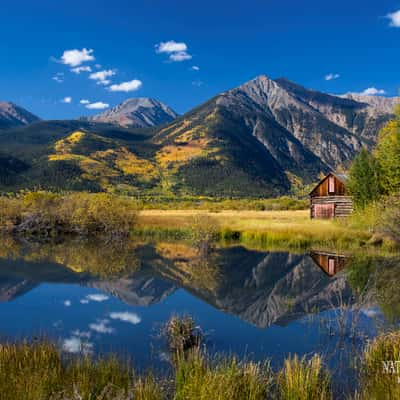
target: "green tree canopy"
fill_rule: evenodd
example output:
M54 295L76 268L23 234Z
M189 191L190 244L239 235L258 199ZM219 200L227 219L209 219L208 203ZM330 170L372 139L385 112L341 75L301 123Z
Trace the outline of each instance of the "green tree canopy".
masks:
M381 192L379 166L373 155L365 149L362 149L353 162L350 170L348 187L352 195L355 206L362 209L371 202L377 200Z
M400 191L400 105L398 105L395 110L395 114L396 118L388 123L381 131L379 135L375 151L375 156L379 164L381 172L381 185L385 194L392 194Z

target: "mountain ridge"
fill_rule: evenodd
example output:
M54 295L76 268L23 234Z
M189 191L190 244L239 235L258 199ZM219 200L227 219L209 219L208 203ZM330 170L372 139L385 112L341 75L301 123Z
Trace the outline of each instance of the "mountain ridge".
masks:
M11 102L0 101L0 129L6 129L21 126L27 125L34 122L40 121L40 118L31 113L25 109Z
M115 124L124 127L149 127L164 124L170 122L179 115L163 102L152 98L140 97L142 98L133 98L127 99L118 105L99 114L89 117L83 117L83 119L94 122L99 122Z
M382 126L394 116L388 111L398 99L367 99L359 102L359 97L337 96L308 89L285 78L273 79L261 75L235 88L225 91L186 113L158 126L152 126L140 129L129 123L127 127L110 123L110 117L127 109L135 112L147 105L151 110L156 100L144 98L134 100L130 99L106 113L107 121L100 122L86 119L70 121L42 121L29 125L1 131L0 188L6 190L30 186L52 189L111 191L132 194L146 193L150 195L174 196L271 197L288 193L295 188L315 182L320 173L347 168L353 158L362 147L371 149ZM8 179L2 179L2 159Z

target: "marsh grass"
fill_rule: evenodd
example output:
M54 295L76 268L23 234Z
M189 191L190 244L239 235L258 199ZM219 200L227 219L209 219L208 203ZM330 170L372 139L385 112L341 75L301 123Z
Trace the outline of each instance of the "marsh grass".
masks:
M59 351L55 345L47 342L39 342L31 343L24 342L16 344L4 344L0 346L0 388L2 400L74 399L88 400L96 399L111 400L132 398L146 400L156 400L161 399L162 391L160 384L150 375L136 379L133 369L127 364L120 361L113 357L94 361L87 357L76 359L63 360Z
M212 212L202 212L198 210L143 210L139 212L136 232L150 235L154 238L178 238L188 240L195 236L196 226L195 219L201 217L208 220L208 232L212 232L217 239L222 242L233 242L240 243L253 248L284 247L288 249L307 249L313 247L320 247L340 249L351 249L366 245L373 233L364 228L360 228L355 225L351 227L347 226L345 221L317 220L310 220L308 211L223 211L218 213Z
M296 355L285 360L283 368L278 375L278 384L281 400L322 400L333 399L332 394L330 377L323 365L322 358L318 355L314 355L311 359L301 358Z
M371 342L364 352L361 373L361 388L359 398L365 400L369 399L373 400L400 399L400 386L398 379L400 376L400 366L398 362L400 359L400 331L380 335ZM384 368L384 362L386 362L387 369Z
M189 355L182 356L177 363L174 400L208 400L212 399L225 400L263 400L267 398L273 398L272 394L274 381L273 374L268 364L240 361L234 357L230 357L217 359L211 359L205 355L198 349L193 349Z
M200 347L203 337L200 327L196 325L192 317L186 316L181 317L174 314L165 325L162 334L167 340L169 351L175 354L184 352L196 348Z

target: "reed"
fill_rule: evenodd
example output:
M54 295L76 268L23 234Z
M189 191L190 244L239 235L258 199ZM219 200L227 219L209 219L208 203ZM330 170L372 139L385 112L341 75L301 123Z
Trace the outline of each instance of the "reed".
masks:
M364 353L361 374L361 386L359 398L366 400L366 399L375 400L396 399L400 398L400 386L399 382L400 374L400 331L380 335L374 339L367 347Z
M314 355L309 361L305 358L300 358L296 355L285 360L284 365L278 376L278 384L281 400L325 400L333 398L331 388L330 377L324 368L320 355Z
M259 363L240 361L234 357L230 357L213 360L206 356L199 349L195 349L188 355L182 356L179 360L176 368L175 391L174 400L207 400L211 399L226 400L263 400L272 396L273 384L273 374L270 369L268 364L263 365Z
M0 391L2 400L22 400L55 399L64 400L69 399L73 400L78 399L87 400L97 399L108 400L127 399L132 398L144 400L162 400L162 390L160 384L150 375L136 379L133 369L127 364L121 362L114 357L100 359L95 362L86 356L76 359L62 360L61 354L55 345L45 341L32 343L25 342L13 344L4 344L0 346Z

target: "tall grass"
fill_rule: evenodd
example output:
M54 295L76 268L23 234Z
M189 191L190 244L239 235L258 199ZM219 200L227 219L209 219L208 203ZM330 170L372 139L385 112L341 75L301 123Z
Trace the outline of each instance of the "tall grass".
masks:
M170 377L158 377L151 374L137 375L129 364L120 361L114 357L94 360L86 356L63 359L56 345L46 342L31 343L0 344L0 399L5 400L165 400L262 400L270 399L285 400L329 400L334 398L330 376L318 354L309 359L292 356L285 360L282 369L274 373L268 363L264 363L241 360L232 356L210 356L196 346L187 351L176 352ZM395 362L400 360L400 331L379 336L368 345L361 357L362 366L357 389L352 398L360 400L391 400L400 398L400 386L398 382L400 366ZM338 386L339 390L334 396L345 396Z
M364 354L361 375L361 399L381 400L390 399L400 399L400 331L380 335L373 340L366 349Z
M151 375L136 379L132 368L112 357L94 362L87 357L63 361L60 353L55 345L47 342L27 343L23 342L18 344L5 344L0 346L0 399L5 400L74 399L89 400L95 399L112 400L132 398L146 400L162 400L162 388Z
M225 400L263 400L272 395L273 374L269 368L268 364L264 365L252 362L242 362L233 357L225 358L218 360L212 360L205 356L199 349L195 349L188 355L182 356L178 361L176 369L175 390L174 400L208 400L212 399Z
M285 360L283 369L278 376L279 387L280 395L282 400L323 400L332 399L332 394L330 382L330 378L323 366L322 360L319 355L314 355L309 361L296 355Z

